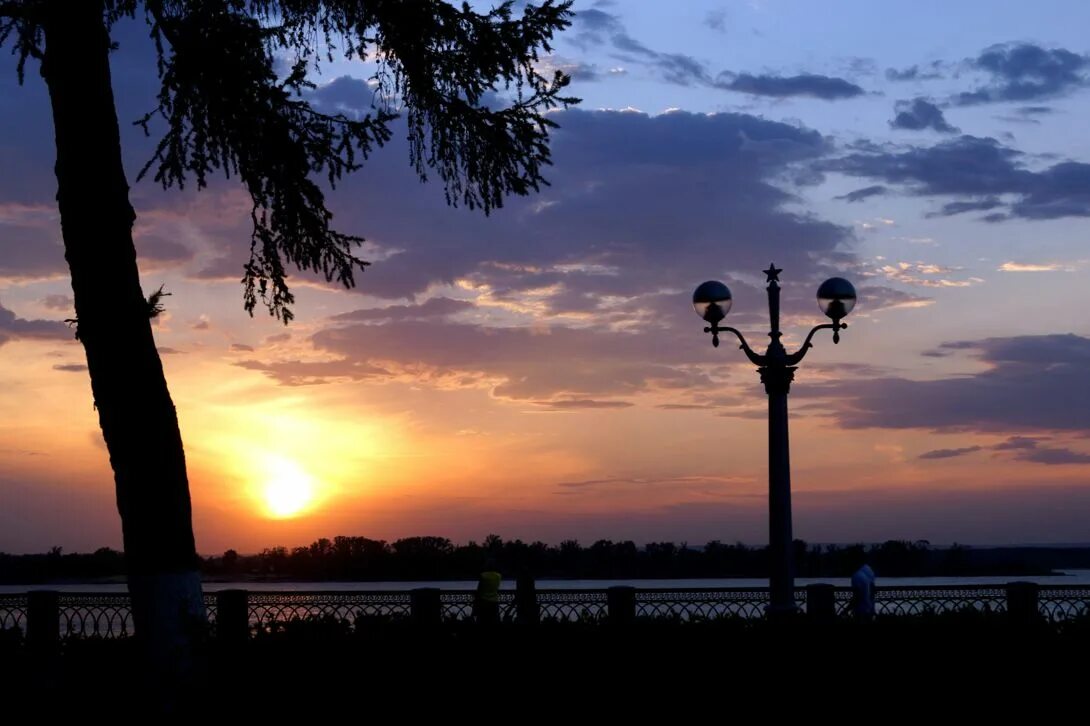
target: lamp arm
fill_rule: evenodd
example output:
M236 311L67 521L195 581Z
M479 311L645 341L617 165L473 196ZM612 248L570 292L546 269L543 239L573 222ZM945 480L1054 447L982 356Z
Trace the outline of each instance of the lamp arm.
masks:
M817 332L824 329L830 329L834 331L834 344L839 343L839 330L847 328L847 323L837 322L817 325L810 331L801 348L796 352L787 356L786 361L786 365L797 365L805 356L809 349L813 346L812 339Z
M732 327L721 327L714 323L713 325L704 329L704 332L711 332L713 335L713 345L718 346L718 334L721 332L729 332L734 334L740 341L740 348L751 362L758 366L764 366L766 363L766 356L755 353L749 346L741 332Z

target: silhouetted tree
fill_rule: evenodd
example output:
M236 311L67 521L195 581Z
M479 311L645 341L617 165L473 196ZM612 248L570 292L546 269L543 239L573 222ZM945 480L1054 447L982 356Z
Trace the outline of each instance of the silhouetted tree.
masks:
M391 137L391 126L400 110L407 126L411 162L422 180L433 170L443 182L448 203L489 210L501 205L505 193L527 194L543 184L542 170L549 162L547 109L575 101L560 94L568 79L560 72L546 79L535 70L537 55L570 20L569 3L550 0L524 6L521 18L514 18L510 1L485 12L433 0L0 0L0 42L15 50L21 82L28 60L38 61L52 104L56 143L57 200L75 300L77 336L85 348L94 401L114 472L137 631L161 658L187 642L187 619L202 612L185 458L178 423L148 319L160 304L142 294L131 232L135 217L124 172L109 61L114 23L126 17L145 18L157 52L160 87L156 106L142 121L147 132L161 122L166 129L144 171L167 188L193 180L201 189L216 172L237 177L252 197L251 257L243 272L245 308L252 313L259 300L277 317L290 321L293 297L285 281L289 264L350 286L365 263L353 254L361 238L333 229L318 175L333 185ZM378 58L377 84L389 99L363 118L321 113L307 102L308 73L341 51L347 58ZM508 90L515 98L503 109L485 103L493 91ZM276 73L279 53L294 59L286 77Z
M630 541L600 540L585 548L572 540L557 548L541 542L504 541L502 548L489 550L474 542L457 546L442 538L407 538L390 545L384 541L355 536L339 536L290 549L278 546L253 555L241 555L233 550L203 560L202 571L214 575L263 576L301 580L402 580L420 578L474 580L489 561L508 577L530 574L542 578L589 578L767 577L767 548L711 541L701 548L659 542L643 548ZM894 541L867 546L812 545L796 541L800 554L800 576L848 578L868 556L880 577L973 575L1041 575L1062 568L1090 569L1090 548L1056 547L964 548L933 548L926 544ZM52 552L11 556L0 552L0 583L49 582L56 579L95 578L122 574L124 567L123 554L103 547L91 554ZM907 552L902 560L890 559L889 553ZM675 555L664 560L661 553L673 551Z

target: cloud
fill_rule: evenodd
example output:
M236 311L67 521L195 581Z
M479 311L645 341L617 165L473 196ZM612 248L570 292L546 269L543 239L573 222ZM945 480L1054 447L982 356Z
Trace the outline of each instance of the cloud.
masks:
M954 458L977 452L982 450L981 446L973 445L975 446L951 449L939 449L926 452L919 455L918 459L929 460L934 460Z
M74 301L72 297L64 294L48 294L42 300L42 304L47 308L66 312L70 312L74 310Z
M547 173L553 186L530 198L514 198L490 217L448 208L437 185L421 185L404 162L403 150L387 146L368 161L368 173L346 178L330 201L339 228L367 236L370 246L360 254L375 263L359 280L359 291L388 299L410 299L435 287L471 283L505 304L528 287L551 288L556 304L582 301L583 310L592 310L604 295L632 297L661 287L692 264L701 264L722 236L722 219L729 214L741 264L768 265L743 236L773 238L778 264L792 264L793 275L815 267L803 250L832 250L850 232L807 214L784 209L794 196L781 188L787 171L828 152L827 140L813 130L742 114L693 114L679 111L653 116L637 112L571 110L550 116L561 125L551 140L556 165ZM200 279L237 280L248 248L226 227L212 238L211 260L199 274ZM246 216L241 212L211 210L217 220ZM617 268L613 279L589 271L593 266ZM689 287L691 271L676 279Z
M1003 115L995 117L1001 120L1017 123L1039 125L1041 122L1038 117L1048 115L1055 113L1055 109L1048 106L1027 106L1014 109L1013 114Z
M576 63L559 68L570 77L573 82L585 81L596 81L602 79L602 74L593 64Z
M1073 272L1078 269L1076 265L1068 263L1028 263L1009 261L1001 264L996 270L1006 272Z
M934 380L917 380L889 377L825 385L819 393L832 399L836 417L845 427L921 428L945 431L1014 432L1071 431L1090 432L1090 387L1085 384L1085 372L1090 366L1090 338L1069 334L986 338L978 341L956 341L940 345L940 352L957 351L970 353L987 368L978 373Z
M938 215L958 214L971 209L1003 209L986 217L986 221L1001 221L1011 218L1038 220L1090 216L1090 164L1071 161L1060 162L1039 171L1028 169L1023 162L1024 154L993 139L964 135L931 146L903 149L873 144L843 157L815 162L815 169L874 179L889 184L901 185L913 194L924 196L952 196L970 204L954 204L939 210Z
M255 350L253 346L245 344L233 343L230 347L231 352L252 352Z
M1038 437L1012 436L1002 443L989 447L993 450L1002 452L1009 451L1016 452L1014 456L1015 460L1051 465L1090 464L1090 454L1077 452L1067 448L1042 446L1042 442L1048 440Z
M623 31L623 26L617 16L598 9L579 10L574 17L574 24L578 30L585 34L608 33L614 33ZM601 39L594 39L594 42L601 43L605 41Z
M885 195L888 191L886 187L881 185L873 185L867 187L861 188L840 196L834 197L838 200L843 200L849 202L859 202L871 197Z
M268 363L250 359L234 363L240 368L262 372L284 385L295 386L313 385L329 383L337 381L351 381L372 380L390 376L389 371L369 364L344 360L316 362L281 361Z
M676 111L654 116L636 111L576 111L555 113L553 185L531 199L514 198L490 219L445 207L440 191L418 185L399 157L384 149L371 160L368 174L344 180L335 210L342 229L364 233L383 254L359 281L366 304L316 325L307 354L270 352L239 364L288 386L329 382L406 383L442 389L475 388L503 400L564 410L638 403L637 396L666 394L680 404L713 386L726 371L707 372L710 347L688 300L693 287L710 273L727 277L739 302L731 319L740 324L764 319L762 288L745 277L767 267L770 257L787 270L782 309L788 317L817 314L811 290L823 279L858 263L848 251L853 232L800 208L793 171L829 153L828 141L814 130L743 114L698 114ZM878 284L861 289L869 309L926 303L928 299ZM709 270L709 260L724 260L718 271ZM376 298L390 303L370 308Z
M139 256L142 262L161 263L183 263L192 260L194 256L193 250L178 241L166 238L157 234L135 235L134 242ZM147 270L147 264L142 267Z
M726 24L727 14L725 10L721 9L715 9L707 12L702 22L707 27L718 32L725 33L727 29Z
M552 186L532 198L515 198L490 218L446 207L440 190L419 184L394 149L384 149L369 162L369 173L345 179L335 203L338 223L348 231L365 234L377 248L388 251L359 278L359 292L390 300L411 300L442 287L456 287L480 309L533 317L586 315L605 323L605 316L632 317L635 301L670 287L691 288L697 270L706 269L709 256L727 254L738 271L764 269L770 254L797 279L822 274L817 263L851 238L849 230L787 206L797 198L783 187L792 170L828 153L827 140L814 130L743 114L697 114L677 111L654 116L638 112L569 110L550 116L559 126L551 140L555 163L548 175ZM354 314L360 319L418 317L425 311L413 308ZM238 269L241 258L226 267Z
M675 489L681 487L691 487L718 488L728 486L749 485L753 484L753 479L746 477L732 477L691 475L685 476L658 478L652 477L616 477L558 482L555 486L564 489L575 489L579 490L605 488L622 487L627 488L631 487L650 488L661 486L668 486ZM742 496L751 496L747 494Z
M940 79L944 77L943 69L945 65L942 61L935 61L922 67L919 65L914 65L901 69L887 68L885 72L887 80L897 82L933 80Z
M950 216L965 213L979 211L987 211L1005 206L999 197L985 197L980 199L952 202L943 205L938 212L933 212L926 215L927 217Z
M1042 439L1038 438L1021 436L1014 436L1009 438L1005 441L990 448L997 451L1002 451L1028 449L1036 448Z
M803 74L792 76L756 75L746 73L736 74L724 70L716 79L713 85L717 88L756 95L780 98L791 97L808 97L826 100L836 100L856 97L866 93L861 87L844 79L814 74Z
M843 62L842 66L849 74L857 76L872 76L876 74L878 70L878 63L872 58L860 56L848 56Z
M17 317L15 313L0 304L0 345L11 341L24 340L74 340L73 332L64 322L36 319L25 319Z
M1090 464L1090 454L1083 453L1064 448L1042 448L1029 449L1015 457L1019 460L1049 465L1059 465Z
M373 88L368 84L346 74L321 84L306 94L307 99L316 109L329 114L343 114L351 118L359 119L375 112L382 106L381 100L377 99Z
M949 124L946 120L941 109L926 99L922 98L917 98L911 101L898 101L895 108L896 116L890 123L891 128L907 130L923 130L930 129L942 133L957 133L959 129Z
M1052 219L1069 216L1090 216L1090 164L1069 161L1057 164L1035 175L1031 188L1010 207L1010 215L1027 219Z
M704 62L684 53L657 51L631 36L619 16L596 9L577 12L574 20L575 32L572 38L576 44L584 48L607 45L617 52L622 60L648 67L664 82L684 86L705 86L724 90L777 98L806 97L833 100L856 97L866 93L862 88L844 79L809 73L787 76L764 74L738 73L724 71L713 78ZM714 13L707 16L713 21L704 23L712 27L718 21L721 25L722 19Z
M0 277L14 280L41 279L64 276L68 272L60 236L59 217L55 207L47 204L32 204L10 201L0 201ZM0 94L4 89L0 85Z
M736 293L759 302L737 308L734 321L763 318L760 287L745 280L775 260L793 284L784 293L784 315L814 314L813 286L841 266L853 266L852 231L804 208L798 188L817 182L806 164L830 153L830 140L797 122L781 123L748 114L568 110L549 116L560 125L551 140L555 163L548 173L552 186L529 198L513 198L490 218L447 206L439 184L420 185L395 141L373 153L365 173L348 177L329 198L338 228L369 238L362 256L376 263L359 280L359 310L307 325L314 354L295 359L276 345L237 364L289 385L337 381L380 383L409 380L439 387L473 387L521 404L556 408L630 404L643 393L701 391L716 382L705 369L712 350L687 300L693 286L708 274L727 277ZM238 280L248 249L248 205L233 183L218 182L209 193L161 195L149 185L135 186L145 255L185 263L190 250L200 251L198 281ZM600 9L582 14L575 31L603 33L613 52L695 84L704 74L701 64L683 55L658 53L628 37L612 38L622 28ZM343 77L315 89L315 101L324 109L365 111L373 101L366 81ZM877 287L868 305L921 299ZM39 212L56 233L55 213L46 205ZM192 309L183 323L203 327Z
M939 195L995 195L1028 188L1034 174L1019 167L1018 160L1022 153L1004 146L994 139L963 136L931 146L912 147L904 150L882 146L819 163L820 168L827 171L838 171L850 175L880 179L888 183L906 185L916 194Z
M1090 82L1086 74L1090 62L1090 58L1061 48L1049 49L1026 43L993 45L970 62L971 66L990 75L990 81L985 85L957 95L953 100L960 105L971 105L1000 102L1025 102L1065 95L1085 86Z
M599 81L609 75L617 75L612 69L604 74L596 65L554 54L541 58L535 67L543 76L551 76L556 71L560 71L566 74L575 82L590 82Z
M311 384L336 379L408 380L445 388L484 388L497 397L546 405L561 409L621 407L629 404L607 399L658 389L698 389L714 384L706 374L691 366L690 354L697 346L681 346L670 339L693 338L692 329L665 331L651 335L559 327L544 330L451 323L439 326L416 320L392 325L355 324L324 329L310 338L315 351L332 359L318 362L291 360L262 363L244 360L242 367L262 371L285 385Z
M865 301L866 310L875 311L899 308L916 308L929 306L935 302L932 298L914 293L883 286L873 285L864 285L857 288L860 300Z
M537 404L555 410L571 410L620 409L632 407L635 404L625 401L608 401L589 399L561 399L559 400L534 402Z
M697 84L707 84L711 81L704 64L692 57L681 53L658 52L629 35L619 16L595 8L577 12L574 18L575 32L571 39L581 47L609 45L617 52L622 60L642 65L651 69L665 82L686 86Z
M472 302L444 297L437 297L426 300L423 304L397 305L378 308L361 309L332 316L334 320L343 321L374 321L397 322L409 320L422 320L446 318L461 312L467 312L476 308Z
M884 264L878 268L878 273L893 281L903 284L931 288L956 288L967 287L984 282L981 278L971 277L964 279L954 279L953 274L960 272L962 268L957 268L922 262L905 262L901 261Z
M660 404L655 407L664 410L708 410L716 408L716 406L709 404L684 404L671 403L667 404Z
M655 57L659 71L664 81L677 85L685 86L700 85L708 85L710 81L708 73L704 64L691 56L679 53L657 53Z

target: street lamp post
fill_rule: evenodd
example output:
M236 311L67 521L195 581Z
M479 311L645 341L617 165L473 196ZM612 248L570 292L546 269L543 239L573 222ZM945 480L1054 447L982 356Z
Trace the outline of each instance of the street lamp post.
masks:
M720 333L732 333L737 337L747 358L756 365L769 399L769 480L770 614L779 615L795 612L793 552L787 395L797 366L812 346L812 338L819 330L832 329L834 343L839 343L840 331L848 326L841 321L855 306L856 292L851 283L841 277L830 278L819 286L817 296L820 309L833 321L813 327L799 350L789 355L781 343L779 274L783 271L772 265L766 271L771 326L769 346L764 354L754 353L739 330L718 325L730 310L732 299L729 288L721 282L709 281L700 285L693 294L693 304L696 311L709 325L703 332L712 334L712 344L718 348Z

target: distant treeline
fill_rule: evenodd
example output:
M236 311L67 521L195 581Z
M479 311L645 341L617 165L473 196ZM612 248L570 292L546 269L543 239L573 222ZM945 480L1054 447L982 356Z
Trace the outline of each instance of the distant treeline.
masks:
M409 537L392 542L345 536L318 540L306 547L274 547L249 556L232 550L202 559L203 574L220 579L350 580L421 580L474 579L485 567L497 569L509 578L526 573L538 578L596 579L767 577L768 548L712 541L701 547L659 541L640 546L631 541L600 540L586 547L571 539L555 547L541 542L528 543L490 535L481 543L456 544L442 537ZM800 577L846 577L866 560L880 577L989 575L1014 576L1045 574L1056 569L1090 569L1090 548L1007 547L1003 548L932 547L927 541L888 541L882 544L841 546L795 542L797 573ZM103 547L91 554L66 554L56 547L48 553L32 555L0 555L0 582L27 583L106 578L124 575L124 554Z

